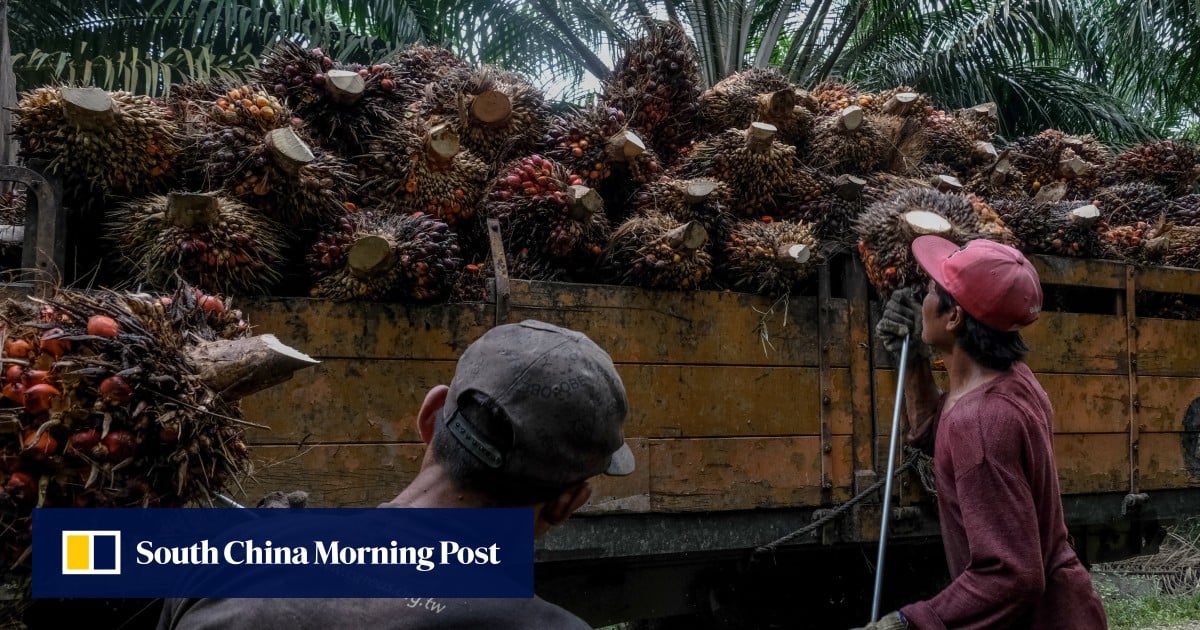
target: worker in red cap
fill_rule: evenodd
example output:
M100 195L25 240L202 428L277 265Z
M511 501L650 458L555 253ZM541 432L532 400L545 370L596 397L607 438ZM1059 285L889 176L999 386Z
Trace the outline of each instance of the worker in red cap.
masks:
M930 278L922 303L917 301L918 290L901 290L893 294L876 329L883 346L897 354L906 335L911 335L909 378L905 388L910 444L928 447L932 441L943 544L953 582L933 598L908 605L867 626L865 630L966 630L970 629L1093 630L1107 628L1105 613L1087 572L1069 543L1052 442L1052 407L1045 392L1023 360L1028 351L1019 331L1039 318L1043 296L1034 266L1016 249L987 240L975 240L962 247L938 236L921 236L911 245L914 257ZM929 356L930 347L942 356L949 378L949 391L943 393L934 381Z

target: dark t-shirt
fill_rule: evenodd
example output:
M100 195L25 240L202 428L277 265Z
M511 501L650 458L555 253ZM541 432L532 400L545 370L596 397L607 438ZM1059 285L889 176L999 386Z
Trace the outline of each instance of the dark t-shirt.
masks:
M1053 449L1052 408L1048 397L1027 366L1022 363L967 394L937 421L934 459L941 527L952 584L932 599L901 608L913 628L920 630L956 629L1101 630L1107 627L1105 615L1088 573L1069 544Z
M157 630L306 630L325 630L343 628L354 630L415 630L452 628L466 630L528 630L539 629L590 630L590 625L563 609L534 596L530 599L447 599L425 598L373 599L170 599L165 602Z

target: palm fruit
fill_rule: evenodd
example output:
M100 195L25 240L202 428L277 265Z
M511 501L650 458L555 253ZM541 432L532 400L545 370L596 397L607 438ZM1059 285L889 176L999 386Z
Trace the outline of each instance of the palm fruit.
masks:
M187 127L188 154L195 159L193 179L202 190L222 190L273 219L298 230L316 227L345 212L352 190L357 189L355 176L347 164L335 155L316 146L298 131L288 109L279 100L263 91L244 86L229 91L206 108L204 119L190 121Z
M1112 162L1112 167L1105 179L1106 183L1131 182L1153 183L1163 186L1169 196L1173 197L1185 195L1191 192L1195 183L1200 176L1200 149L1192 144L1170 139L1142 143L1119 153Z
M749 218L772 214L776 211L778 197L786 193L793 177L796 148L775 140L776 129L767 123L752 123L746 131L728 130L699 143L677 167L675 175L682 178L714 178L727 185L732 194L730 210L734 215Z
M1109 151L1090 135L1072 136L1053 129L1048 129L1037 135L1019 138L1010 145L1012 163L1025 174L1033 191L1058 181L1066 182L1066 197L1072 199L1088 198L1097 187L1104 172L1108 170L1112 157Z
M460 137L463 145L491 167L497 167L510 157L522 155L535 150L542 141L549 124L550 111L541 92L520 75L488 66L479 69L465 68L454 71L429 85L426 95L419 105L420 113L434 123L447 123Z
M445 123L430 125L420 118L413 118L398 125L387 135L374 138L367 144L365 152L358 161L369 200L390 212L410 213L420 212L436 217L454 227L472 218L487 181L488 166L473 153L460 145L459 137L450 125Z
M811 130L814 115L798 103L795 87L776 69L751 68L725 78L701 95L699 101L699 124L704 133L715 134L731 128L744 129L754 122L764 122L776 126L781 141L797 146L803 145Z
M737 222L722 245L723 251L721 273L733 288L769 295L781 295L793 292L802 281L809 277L818 263L817 248L818 244L811 225L801 222L742 220Z
M283 230L245 205L227 196L172 193L169 197L158 195L122 204L115 209L105 237L122 255L118 259L126 266L135 282L148 284L157 288L173 288L173 284L182 281L209 292L239 295L263 293L279 280L283 259Z
M1153 232L1143 243L1146 259L1150 261L1168 266L1195 269L1200 269L1200 227L1184 226L1177 226L1169 224L1165 224Z
M994 206L1005 224L1017 238L1021 249L1029 253L1047 254L1076 257L1095 257L1102 251L1099 229L1102 225L1100 209L1093 205L1076 202L1062 202L1046 205L1036 204L1028 200L1015 201L997 201Z
M1190 194L1178 198L1171 201L1167 214L1168 221L1177 226L1200 226L1200 194Z
M1104 257L1122 260L1143 261L1145 257L1144 243L1155 235L1155 230L1149 223L1141 221L1131 224L1111 227L1101 233L1101 241L1102 253Z
M356 155L369 138L386 130L397 118L407 104L404 93L399 88L402 81L390 64L376 64L369 67L335 62L319 48L307 50L293 41L281 41L264 55L261 66L253 72L254 80L282 100L301 118L321 145L348 155Z
M928 96L908 86L898 86L898 87L872 95L870 100L863 106L869 113L903 117L911 117L922 118L934 113L933 103Z
M629 125L658 155L667 166L673 164L695 139L698 125L698 103L703 86L696 49L681 25L673 21L669 23L656 22L650 25L650 31L646 36L632 42L603 87L601 102L625 112L629 118Z
M250 471L239 405L205 385L207 380L191 352L207 342L247 336L248 326L228 327L225 323L241 315L213 297L185 288L168 297L100 292L58 291L44 299L7 300L0 311L0 326L5 330L4 353L6 366L0 400L9 430L0 433L0 527L4 533L0 559L8 576L29 570L30 516L35 508L93 508L182 507L188 504L210 504L211 497Z
M963 129L968 137L978 142L992 142L999 129L998 107L993 101L972 107L962 109L954 111L954 118Z
M408 105L414 105L423 98L426 86L443 78L450 73L468 68L467 63L447 49L441 47L413 44L408 48L397 52L389 61L398 80L397 88L400 92L402 101Z
M311 292L312 296L337 300L366 300L397 299L408 302L428 302L442 299L447 295L461 261L456 236L446 223L424 214L402 215L361 212L339 223L342 234L336 235L325 234L314 246L307 259L317 281Z
M150 98L123 92L106 92L97 88L64 88L40 88L23 95L14 113L13 133L19 142L21 156L29 160L48 160L47 172L61 176L68 204L86 206L114 197L138 196L165 190L172 185L177 171L176 154L178 150L177 128L167 109Z
M809 93L817 101L819 113L825 116L833 115L842 110L852 106L867 108L873 107L875 102L875 95L860 93L854 86L831 80L827 80L819 84Z
M502 169L487 194L485 207L487 214L500 220L502 228L510 235L509 244L511 248L531 250L533 257L560 261L571 259L587 266L594 264L607 242L610 230L602 198L595 190L583 185L578 175L568 173L563 167L539 155L533 155L512 162Z
M987 127L982 126L976 119L969 119L960 115L949 115L941 111L937 111L923 119L921 129L919 134L921 145L924 150L923 161L927 163L939 163L944 164L954 171L963 171L988 163L996 158L996 152L990 143L991 137Z
M488 256L482 262L465 264L456 275L450 293L450 302L479 302L488 300L488 279L495 277L495 268L492 257ZM563 278L565 271L546 260L532 255L529 249L524 248L514 251L508 251L505 255L507 277L517 279L536 281L557 281Z
M605 253L605 267L609 274L620 283L658 289L695 289L710 276L713 266L712 257L707 250L709 235L698 221L682 222L661 213L650 213L630 218L614 230L610 244Z
M678 179L671 177L665 177L641 187L634 199L634 213L644 215L661 213L683 222L695 221L701 224L716 243L725 237L734 219L728 210L733 195L728 187L715 179L700 178L696 179Z
M1163 187L1143 182L1136 182L1100 188L1093 196L1094 202L1102 210L1104 221L1110 225L1125 225L1143 221L1150 223L1156 223L1171 211L1171 203Z
M1007 151L989 164L973 169L964 183L964 190L984 198L995 200L1008 200L1015 201L1029 198L1029 188L1025 175L1013 165Z
M621 212L627 204L633 186L651 182L660 177L663 169L658 156L647 147L642 137L627 127L625 113L613 107L598 105L553 118L544 140L546 156L579 177L581 184L598 189L605 198L611 219L624 220Z
M981 222L971 199L963 195L944 193L928 188L911 188L873 203L856 221L855 229L860 238L858 249L864 263L869 281L885 298L898 288L920 284L923 276L911 254L911 243L917 236L934 233L961 245L980 236Z
M852 243L858 240L853 228L856 217L876 200L877 190L868 186L868 181L846 173L833 180L821 181L806 173L795 179L787 199L781 202L781 217L787 220L810 224L819 241L833 243Z
M877 122L866 116L863 108L853 105L842 109L836 115L825 117L817 122L813 134L808 162L823 171L832 174L848 173L858 175L870 173L890 158L893 144L880 128Z

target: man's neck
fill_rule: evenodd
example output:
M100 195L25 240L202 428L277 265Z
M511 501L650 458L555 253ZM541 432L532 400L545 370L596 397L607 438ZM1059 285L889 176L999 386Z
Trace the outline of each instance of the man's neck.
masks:
M454 485L441 466L427 463L413 481L397 496L387 504L391 506L407 508L466 508L487 507L491 504L475 493L465 492Z
M949 388L948 395L951 400L956 400L965 394L995 378L1001 372L982 366L971 358L959 345L956 344L951 348L942 353L949 380Z

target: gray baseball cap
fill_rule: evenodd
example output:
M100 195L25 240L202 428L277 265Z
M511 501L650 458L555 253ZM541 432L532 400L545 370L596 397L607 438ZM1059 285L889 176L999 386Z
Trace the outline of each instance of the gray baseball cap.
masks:
M468 347L458 361L444 410L445 425L458 442L484 464L511 479L553 486L575 483L599 474L628 475L636 468L632 452L624 439L622 427L628 411L626 392L609 354L582 333L539 321L527 320L491 329ZM472 391L484 394L503 410L512 427L477 427L457 409L462 395Z

